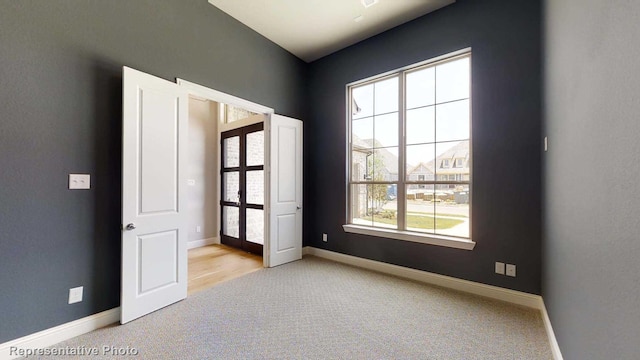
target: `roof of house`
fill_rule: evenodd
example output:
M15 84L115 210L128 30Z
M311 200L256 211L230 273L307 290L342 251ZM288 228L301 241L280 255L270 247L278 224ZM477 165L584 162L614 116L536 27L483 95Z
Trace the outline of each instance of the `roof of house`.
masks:
M375 152L377 156L381 156L385 169L391 174L398 174L398 156L390 152L387 148L381 147L381 144L377 141L373 139L361 139L354 134L352 137L352 147L354 151L359 151L365 153Z
M422 167L434 173L436 172L441 174L446 173L446 174L467 173L469 172L469 145L468 141L462 141L457 144L440 155L434 160L427 162L422 162L412 167L408 171L408 175ZM455 159L460 158L464 159L462 167L457 168L453 167ZM440 168L441 160L448 159L450 160L450 167L446 168Z

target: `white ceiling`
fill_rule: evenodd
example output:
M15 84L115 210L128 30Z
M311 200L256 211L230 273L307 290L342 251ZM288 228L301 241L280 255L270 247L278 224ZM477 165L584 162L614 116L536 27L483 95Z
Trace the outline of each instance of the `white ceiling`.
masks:
M365 8L360 0L207 0L213 5L305 61L310 62L435 10L455 2L455 0L380 0L375 5ZM358 16L362 16L361 21L354 21Z

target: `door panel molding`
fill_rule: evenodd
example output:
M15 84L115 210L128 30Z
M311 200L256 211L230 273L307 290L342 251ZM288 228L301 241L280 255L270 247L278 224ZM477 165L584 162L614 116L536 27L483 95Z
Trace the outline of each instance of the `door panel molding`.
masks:
M122 267L121 320L123 324L185 298L187 294L187 210L183 200L186 194L186 149L188 125L188 96L185 90L170 82L136 70L123 67L123 130L122 187Z
M301 121L272 113L267 125L268 154L267 181L269 191L265 194L268 198L267 203L266 223L269 235L269 240L265 250L267 266L271 267L297 260L302 259L302 225L303 209L302 186L303 180L302 165L302 156L303 126Z

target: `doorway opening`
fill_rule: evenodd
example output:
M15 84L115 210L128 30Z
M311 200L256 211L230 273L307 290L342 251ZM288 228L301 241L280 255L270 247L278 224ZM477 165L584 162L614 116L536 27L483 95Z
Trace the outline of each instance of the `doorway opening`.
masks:
M263 267L264 221L264 196L265 190L264 167L264 115L228 104L196 96L189 95L188 169L187 173L188 231L188 294L206 289L220 282L241 276Z
M122 256L121 323L124 324L187 297L189 232L200 234L204 229L189 223L191 207L198 207L188 201L190 189L199 202L208 193L221 194L220 163L215 161L205 172L206 164L200 164L198 169L203 173L189 172L189 97L201 97L210 117L218 111L212 111L209 101L218 102L218 110L225 104L254 113L247 117L231 122L215 121L215 145L207 147L195 141L205 155L214 149L218 151L208 158L219 159L220 153L220 133L258 123L264 123L264 192L263 227L264 241L262 263L264 267L272 267L302 259L302 121L275 114L273 110L178 78L177 84L124 66L123 71L122 222ZM191 241L193 247L219 242L220 235L210 238L200 237ZM213 234L219 233L221 216L205 216L201 217L216 218ZM207 200L216 210L220 199ZM202 180L206 171L216 182ZM189 175L201 177L189 179ZM200 181L199 194L196 189Z

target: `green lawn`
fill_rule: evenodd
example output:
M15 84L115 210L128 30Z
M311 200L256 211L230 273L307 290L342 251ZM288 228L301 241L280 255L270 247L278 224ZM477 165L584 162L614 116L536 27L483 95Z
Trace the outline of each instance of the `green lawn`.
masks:
M407 227L410 227L424 229L433 229L434 221L434 217L430 216L420 216L408 214L407 221ZM453 227L464 222L462 220L443 218L439 218L436 223L436 229L448 229ZM398 220L394 218L392 219L382 217L377 214L374 217L374 222L389 224L396 224Z
M467 215L455 214L447 214L438 212L438 215L441 216L451 217L464 218L468 218L468 216ZM430 214L432 213L413 212L408 212L408 214L409 216L414 215L421 215Z

